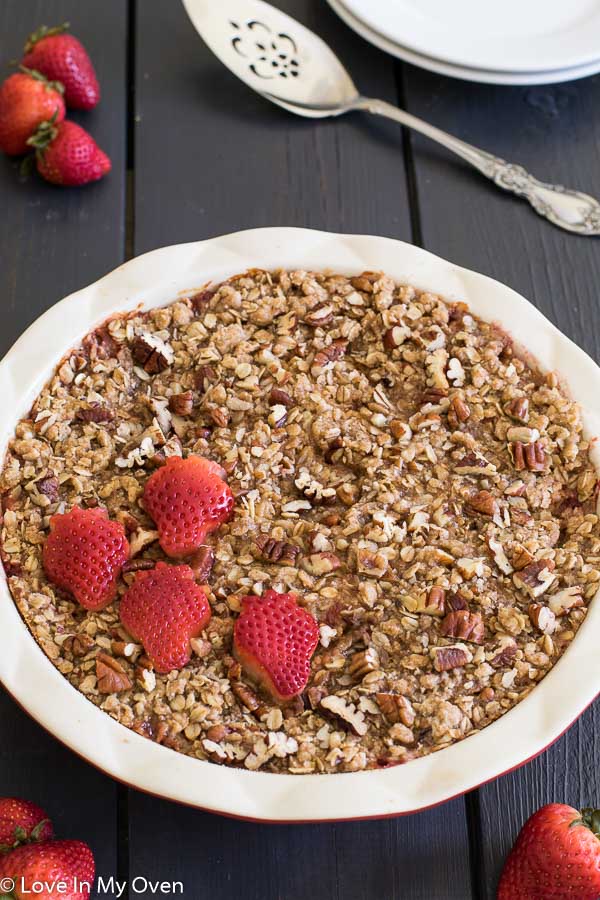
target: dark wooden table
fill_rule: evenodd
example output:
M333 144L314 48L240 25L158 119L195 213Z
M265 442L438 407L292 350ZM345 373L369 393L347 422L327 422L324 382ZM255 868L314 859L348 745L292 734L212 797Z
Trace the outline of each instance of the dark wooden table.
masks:
M0 294L3 312L0 350L5 351L31 321L61 297L94 280L130 257L162 245L194 240L254 226L291 225L392 236L418 244L453 261L494 276L523 293L590 354L600 360L600 243L560 232L537 217L526 205L507 197L442 150L388 123L357 117L315 123L295 118L258 98L219 65L197 36L177 0L4 0L0 6L0 62L8 64L34 26L69 21L90 50L102 84L103 98L98 110L77 116L113 159L113 173L104 182L82 189L59 189L19 174L18 162L0 159ZM60 834L89 840L103 876L183 881L185 897L201 900L458 900L493 898L500 866L524 819L542 803L553 800L585 805L600 800L600 704L596 704L554 746L535 761L465 797L420 814L389 821L301 826L263 826L238 822L187 809L121 787L76 758L0 693L0 793L31 798L49 810ZM528 88L478 86L436 76L397 62L362 41L337 20L323 0L276 0L278 5L320 33L340 53L362 90L396 103L467 140L530 167L537 175L600 195L600 77L560 86Z

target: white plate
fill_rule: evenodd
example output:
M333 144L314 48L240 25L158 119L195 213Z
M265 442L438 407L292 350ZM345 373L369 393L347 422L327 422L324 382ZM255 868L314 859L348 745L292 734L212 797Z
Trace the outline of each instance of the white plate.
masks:
M373 45L402 60L432 72L473 82L506 85L533 85L559 83L570 81L593 75L600 71L600 59L584 65L558 71L554 70L547 71L503 73L485 69L468 68L443 62L418 53L394 42L370 28L350 12L340 0L327 0L330 6L349 27Z
M494 5L478 0L346 0L347 9L372 29L397 44L431 57L458 65L502 72L525 72L562 69L583 65L597 60L600 47L600 3L596 0L509 0Z
M429 756L390 769L347 774L297 776L245 771L192 759L135 734L92 704L59 673L32 638L12 601L2 571L0 585L0 632L4 639L0 656L0 680L17 701L42 725L81 756L114 777L141 790L209 810L247 818L275 821L316 821L388 816L419 810L469 790L530 759L557 738L592 701L600 688L597 646L600 629L600 602L595 600L572 646L528 697L497 722L466 740ZM0 453L2 457L18 417L24 415L62 357L110 314L169 303L181 292L200 288L208 279L216 282L250 267L294 267L357 274L364 270L383 270L399 281L437 292L452 300L466 300L475 314L500 323L535 355L544 369L560 369L573 395L583 405L585 429L590 436L600 435L600 369L525 299L496 281L456 266L415 247L391 239L367 236L348 236L291 228L266 228L229 235L202 242L160 249L131 261L51 308L27 330L0 364ZM596 444L594 463L598 466L600 449Z

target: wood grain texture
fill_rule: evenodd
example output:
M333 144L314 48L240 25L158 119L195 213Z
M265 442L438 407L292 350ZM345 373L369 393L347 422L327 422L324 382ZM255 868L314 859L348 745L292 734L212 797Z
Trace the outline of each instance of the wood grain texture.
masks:
M95 63L104 93L99 109L76 117L90 131L113 159L113 172L104 182L81 189L65 189L49 185L34 175L24 178L19 175L19 161L0 158L0 195L3 201L0 222L0 293L3 311L0 350L3 354L30 322L61 297L95 279L122 262L124 250L126 99L126 0L106 0L101 4L86 4L85 12L77 0L5 0L0 6L0 62L3 67L18 56L28 33L44 22L50 26L70 19L74 32L84 41ZM105 875L115 874L117 861L116 820L117 786L58 743L23 713L0 687L0 795L18 795L42 804L54 821L57 835L88 840L94 851L99 872Z
M262 225L291 225L388 235L410 240L410 219L400 131L392 124L355 117L333 121L311 122L297 119L264 101L231 76L204 46L178 4L137 2L135 186L135 252L140 253L157 246ZM466 900L470 895L469 851L464 802L460 799L431 812L392 821L310 826L268 826L240 823L182 808L132 792L130 796L131 872L152 873L153 877L182 878L193 897L221 900L242 896L248 900L308 900L314 898L409 900ZM364 44L334 17L325 4L307 0L278 0L277 5L320 33L349 65L362 90L396 101L395 67L386 57ZM165 834L179 851L175 861L162 852Z
M411 140L423 245L433 252L505 282L531 300L557 326L596 359L600 361L600 335L597 286L600 278L600 245L597 240L569 235L540 219L527 204L503 193L450 155L419 137ZM600 77L551 87L512 88L480 86L434 76L408 66L404 68L404 91L407 109L446 130L512 161L521 163L539 177L600 196L600 121L596 115L600 98ZM600 706L597 702L553 748L525 767L481 789L478 794L479 834L474 837L481 851L479 896L493 900L500 867L524 820L543 803L557 801L588 805L600 798L600 779L596 765L600 719Z

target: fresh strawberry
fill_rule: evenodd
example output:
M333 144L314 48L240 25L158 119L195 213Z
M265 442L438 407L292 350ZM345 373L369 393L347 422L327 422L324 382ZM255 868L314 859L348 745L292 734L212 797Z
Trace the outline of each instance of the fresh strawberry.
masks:
M139 571L135 580L121 600L120 609L121 622L134 639L142 643L146 653L157 671L163 673L182 668L189 662L191 654L190 639L198 636L210 620L211 610L204 588L196 584L192 569L186 565L173 566L159 561L154 569Z
M69 107L88 110L96 106L100 99L100 89L95 71L87 52L79 40L73 36L64 33L69 26L65 24L52 28L43 26L31 35L26 44L22 62L25 66L36 69L44 74L50 79L59 81L65 86L65 100Z
M65 514L55 514L50 520L50 532L43 546L43 563L46 574L50 581L60 587L71 592L79 603L86 608L95 611L102 609L114 600L117 590L117 582L123 565L129 556L129 546L123 525L119 522L110 520L107 511L101 508L85 509L75 507Z
M22 844L32 842L50 839L53 835L53 829L50 820L43 809L28 801L12 798L0 798L0 854L8 851Z
M77 124L67 120L56 124L49 121L41 124L35 134L28 139L28 144L36 150L36 164L38 172L50 183L68 186L78 186L99 180L111 170L111 160L98 146L90 134Z
M291 699L305 688L310 672L310 661L319 640L319 627L314 618L303 608L298 605L296 596L292 593L281 594L269 589L261 596L247 596L242 598L242 611L234 627L234 655L250 678L257 682L275 699L281 702Z
M88 845L80 841L70 840L49 840L23 846L0 858L0 883L3 897L18 900L30 900L33 896L39 900L88 900L94 880L95 872L94 856ZM9 881L13 882L14 887L9 888Z
M568 805L553 803L544 806L528 819L521 831L504 867L498 889L497 900L586 900L597 900L600 894L600 810L584 809L581 813Z
M0 88L0 150L10 155L21 155L27 153L30 148L27 143L42 122L48 120L59 122L65 118L65 106L62 94L62 84L50 82L39 72L23 68L20 72L14 74L7 78Z
M216 463L198 456L191 456L185 459L171 456L164 465L151 475L146 484L143 499L145 509L155 522L159 533L159 542L165 553L172 557L182 557L191 553L202 545L207 534L213 531L228 519L233 509L234 499L231 491L224 479L225 471Z

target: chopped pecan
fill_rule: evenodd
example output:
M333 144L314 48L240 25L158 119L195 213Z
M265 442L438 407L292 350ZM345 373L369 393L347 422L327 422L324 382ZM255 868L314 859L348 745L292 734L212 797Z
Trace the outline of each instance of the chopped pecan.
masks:
M131 350L134 359L148 374L156 374L162 372L173 362L174 356L172 349L163 341L154 334L149 333L145 333L135 337L132 343Z
M478 514L490 517L493 517L499 513L499 506L497 501L489 491L483 490L469 497L466 502L466 511L472 514Z
M465 597L459 590L447 592L445 602L448 609L452 611L464 610L468 610L468 603Z
M347 348L347 342L338 338L332 342L329 346L317 352L314 359L314 365L319 368L326 366L327 364L335 361L344 356Z
M401 723L408 727L412 727L415 721L416 715L413 707L409 699L400 694L380 692L376 694L376 701L387 721L391 724Z
M341 563L340 559L334 554L330 552L321 552L311 554L302 558L301 563L302 568L308 573L317 577L328 574L340 567Z
M63 643L62 646L75 657L84 657L95 645L95 641L88 635L83 633L68 636Z
M128 690L132 687L132 683L125 670L118 661L111 656L101 651L96 657L96 666L97 688L100 693L116 693L121 691Z
M204 392L213 384L217 382L218 378L216 370L211 365L202 365L197 370L194 376L194 382L197 389Z
M154 568L156 560L145 558L128 559L123 565L122 570L123 573L134 572L142 570L148 570Z
M189 298L193 308L196 313L202 312L215 295L215 292L210 290L203 290L193 295Z
M532 598L536 598L546 591L554 582L556 577L553 573L555 566L554 560L547 558L542 558L531 563L513 575L513 581L516 586L529 594Z
M164 465L168 458L175 456L181 457L183 454L183 447L180 438L174 433L155 454L151 457L150 462L157 467Z
M519 422L524 423L528 422L529 412L529 400L525 397L521 397L511 400L505 407L505 413L511 418Z
M76 413L76 419L85 423L105 423L113 420L115 415L114 410L99 402L95 401L84 407L80 407Z
M490 660L490 664L495 668L501 668L511 666L516 655L518 649L516 644L513 639L508 639L508 641L502 644Z
M59 483L58 478L50 470L46 475L34 482L39 493L45 495L52 503L59 499Z
M92 358L103 359L114 358L118 355L119 345L111 336L106 326L102 326L93 332L85 337L83 341L83 347L86 353Z
M334 464L335 460L335 454L344 447L342 438L338 436L332 441L330 443L326 450L324 451L323 456L325 460L329 465Z
M428 404L437 405L444 399L448 398L448 391L443 388L438 388L432 387L426 389L421 396L420 401L420 405L423 406Z
M546 468L546 454L543 445L539 440L532 443L527 444L517 441L509 444L509 449L511 453L515 468L518 472L526 469L533 472L542 471Z
M461 460L457 461L455 468L456 473L462 475L486 476L495 474L497 470L495 465L487 461L483 456L470 452L465 455Z
M245 684L241 681L231 681L231 689L234 694L243 705L247 709L251 712L256 714L258 718L264 713L265 708L255 693Z
M445 589L437 585L435 585L429 590L425 612L432 615L444 615L446 602L446 593Z
M396 325L386 330L383 336L383 344L386 349L393 350L402 345L410 332L405 326Z
M533 562L534 558L527 548L521 545L518 545L512 549L511 560L514 569L521 570L525 568Z
M552 634L556 626L556 618L554 612L548 607L538 603L534 603L529 606L528 613L532 624L544 634Z
M212 649L212 644L208 640L201 638L192 638L190 641L190 645L195 656L201 659L206 658L210 653Z
M529 511L518 507L510 507L510 516L514 525L529 525L533 522L533 518Z
M412 436L412 430L409 424L398 419L393 419L390 423L390 432L396 440L408 442Z
M227 410L219 407L215 407L210 409L209 414L215 424L219 427L226 427L229 422L229 414Z
M318 685L314 685L308 688L306 692L307 698L312 710L316 709L320 704L324 697L328 695L329 689L326 683Z
M177 415L182 416L190 415L193 409L194 399L191 389L183 392L172 395L169 399L169 408L171 412Z
M441 672L465 666L473 657L465 647L435 647L433 650L433 663L436 671Z
M270 405L282 405L289 408L294 406L294 400L286 391L275 387L270 390L268 401Z
M351 659L348 669L348 673L357 680L361 680L365 675L378 669L380 664L379 656L375 647L369 647L364 650L354 654Z
M388 558L381 553L365 548L357 548L356 555L357 569L359 573L363 573L380 579L386 572L389 566Z
M441 633L446 636L451 637L455 637L475 643L479 644L483 643L485 628L481 613L477 612L473 613L466 610L454 610L447 614L441 623Z
M345 725L360 736L364 736L368 730L368 726L363 712L356 709L355 705L346 700L342 697L335 695L330 695L321 700L320 706L334 715Z
M217 724L208 728L206 732L206 738L217 743L222 742L231 733L231 729L225 725L221 724Z
M324 304L316 307L306 313L304 320L306 323L314 327L322 326L330 323L333 318L333 309L331 306Z
M259 534L255 540L255 544L259 549L262 556L266 561L277 563L287 566L295 566L297 557L300 552L300 547L290 543L272 538L265 534Z
M564 615L574 608L580 607L584 604L581 587L577 586L573 586L564 589L552 595L548 599L548 605L555 615L559 617Z
M196 580L201 583L206 583L210 577L214 565L215 557L213 548L207 545L203 545L199 547L187 561L188 565L192 568Z
M462 397L458 394L453 396L450 406L459 423L463 423L468 420L471 414L470 408Z

